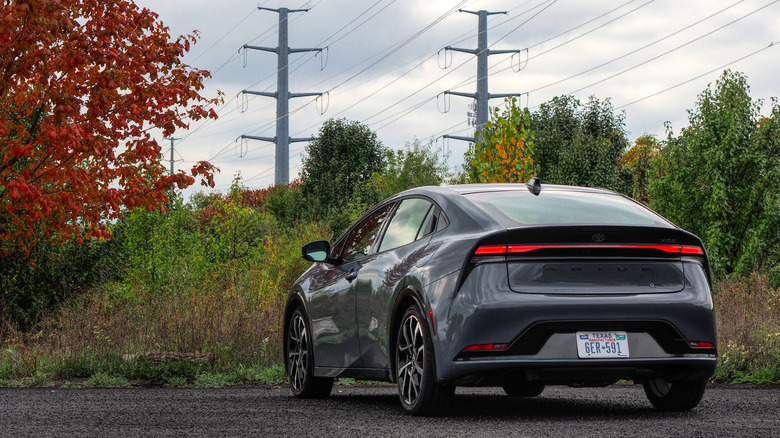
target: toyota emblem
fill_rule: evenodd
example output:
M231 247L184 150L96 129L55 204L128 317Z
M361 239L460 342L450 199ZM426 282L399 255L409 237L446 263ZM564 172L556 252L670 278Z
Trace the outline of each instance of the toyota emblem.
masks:
M606 237L604 234L598 233L591 236L593 241L598 243L603 242L605 241Z

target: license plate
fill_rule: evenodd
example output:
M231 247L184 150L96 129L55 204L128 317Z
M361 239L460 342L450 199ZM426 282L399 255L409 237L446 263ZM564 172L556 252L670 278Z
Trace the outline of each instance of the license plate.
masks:
M578 356L580 358L625 358L629 357L628 337L626 332L577 332L576 337Z

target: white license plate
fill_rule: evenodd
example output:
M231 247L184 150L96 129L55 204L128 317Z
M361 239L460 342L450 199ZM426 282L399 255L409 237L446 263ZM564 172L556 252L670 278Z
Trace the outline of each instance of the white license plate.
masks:
M578 354L578 358L625 358L629 357L628 337L626 332L576 332L576 338Z

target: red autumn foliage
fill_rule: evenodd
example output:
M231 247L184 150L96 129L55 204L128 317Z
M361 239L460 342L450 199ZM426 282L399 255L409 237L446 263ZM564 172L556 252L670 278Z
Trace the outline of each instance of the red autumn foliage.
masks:
M138 8L131 0L5 0L0 7L0 255L16 250L30 251L39 238L57 241L73 237L108 237L101 220L119 217L121 207L154 209L168 201L167 191L175 187L183 188L194 183L196 176L204 177L202 183L213 186L212 173L216 169L207 162L198 162L189 175L182 171L173 175L167 174L160 162L161 149L150 130L160 129L166 137L194 120L217 117L211 106L219 102L199 95L209 73L183 64L181 58L195 40L194 36L173 38L154 12Z
M302 183L300 179L297 179L292 182L283 186L273 186L261 189L249 189L233 190L228 196L214 201L209 205L201 209L197 214L197 218L202 227L208 227L218 215L224 211L224 206L232 201L237 199L240 206L246 208L261 209L266 203L269 197L282 188L300 189Z

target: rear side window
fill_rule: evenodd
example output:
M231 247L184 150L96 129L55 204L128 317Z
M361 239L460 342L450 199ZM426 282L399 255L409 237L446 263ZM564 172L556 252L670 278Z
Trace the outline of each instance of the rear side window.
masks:
M621 196L609 194L588 192L575 192L543 189L539 196L534 196L529 192L520 190L516 191L471 193L465 196L505 226L528 225L581 224L620 225L672 226L669 222L645 207Z
M434 213L434 209L432 203L423 199L413 198L402 201L389 223L379 249L380 252L402 246L412 242L424 235L425 231L420 232L424 225L429 225Z

